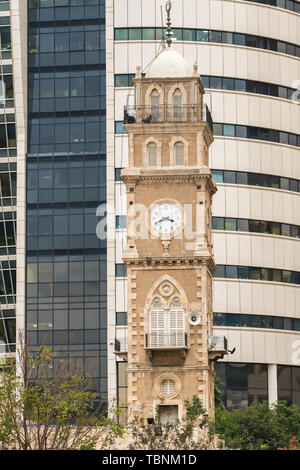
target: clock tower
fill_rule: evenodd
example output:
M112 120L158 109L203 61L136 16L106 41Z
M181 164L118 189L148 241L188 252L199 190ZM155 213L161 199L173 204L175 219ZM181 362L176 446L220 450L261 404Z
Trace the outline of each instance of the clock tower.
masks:
M213 141L212 122L209 110L203 102L204 89L195 62L193 69L179 53L172 48L170 39L168 46L151 62L144 79L138 66L135 81L135 105L125 107L124 122L129 142L129 167L122 170L122 179L126 186L127 196L127 244L122 257L127 268L128 298L128 342L127 361L129 418L148 419L154 418L158 405L161 423L180 419L184 414L184 401L198 395L212 418L214 414L214 361L227 353L226 338L213 336L212 279L215 268L212 248L211 217L212 198L217 188L210 174L208 159L209 147Z

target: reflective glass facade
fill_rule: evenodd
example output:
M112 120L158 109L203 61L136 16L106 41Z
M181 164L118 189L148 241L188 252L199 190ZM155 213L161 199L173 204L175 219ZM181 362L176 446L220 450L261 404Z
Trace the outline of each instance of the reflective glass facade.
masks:
M16 182L17 160L16 137L13 82L13 69L11 51L11 36L9 2L0 2L0 11L5 11L5 16L0 16L0 135L0 257L0 302L1 306L0 319L0 355L14 352L16 347L16 194Z
M268 50L290 55L300 57L300 47L297 45L261 36L232 32L212 30L195 29L177 28L173 28L174 36L177 41L209 42L214 43L231 44ZM121 41L162 40L162 32L161 28L154 28L115 28L115 41Z
M85 362L85 371L93 376L93 388L104 400L107 393L106 286L106 241L97 239L96 226L100 219L96 214L97 207L106 202L106 172L105 45L105 0L31 0L29 4L28 49L28 127L27 182L27 297L26 320L28 336L33 347L46 344L55 350L58 357L75 356Z
M280 86L272 83L236 78L217 76L209 76L201 74L201 78L204 88L218 89L259 94L270 96L280 97L280 98L293 100L296 89L294 88ZM135 78L135 74L115 74L115 88L129 87L133 87L133 79Z
M215 363L215 369L216 373L220 380L222 385L220 387L223 391L223 400L226 408L231 409L248 407L253 402L262 402L268 400L268 373L267 364L226 363Z

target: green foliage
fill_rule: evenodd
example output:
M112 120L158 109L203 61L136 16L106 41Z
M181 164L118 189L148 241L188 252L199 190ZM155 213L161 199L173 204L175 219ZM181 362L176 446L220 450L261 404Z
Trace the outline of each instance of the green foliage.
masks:
M132 438L129 449L134 450L201 450L208 449L211 443L213 436L213 426L210 422L203 404L197 396L193 396L190 402L188 399L184 402L186 411L185 417L179 422L178 420L175 424L169 423L164 425L160 424L158 416L156 416L155 423L145 425L135 421L131 427L130 431Z
M12 359L8 359L0 372L0 449L44 450L49 449L93 449L97 446L103 448L109 448L118 436L122 435L123 427L117 424L116 417L120 412L116 407L112 407L109 418L95 405L99 400L98 394L89 390L89 379L84 377L81 369L74 360L61 361L54 371L53 366L54 355L49 348L42 346L33 356L27 347L23 347L16 364Z
M215 426L216 432L220 437L224 439L226 447L232 449L250 450L254 449L269 450L275 450L280 447L284 447L288 446L290 439L293 438L299 439L300 435L300 414L298 408L291 406L287 406L285 402L279 402L271 406L266 402L262 403L254 403L246 409L239 409L231 411L217 408L216 413Z

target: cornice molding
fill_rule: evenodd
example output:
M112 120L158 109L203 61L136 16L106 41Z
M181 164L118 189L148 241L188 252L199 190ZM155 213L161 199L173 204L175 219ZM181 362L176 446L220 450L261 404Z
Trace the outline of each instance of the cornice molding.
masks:
M203 184L203 180L205 180L206 187L210 192L212 194L216 193L217 187L212 178L210 174L193 173L185 174L180 173L176 174L161 174L157 173L147 174L128 174L131 169L127 168L127 175L122 174L121 178L125 184L129 185L144 184L152 184L156 182L168 182L180 184L185 183Z
M124 262L128 268L139 269L151 268L152 269L162 268L163 269L169 268L180 267L180 269L190 269L196 267L206 267L212 276L216 268L215 262L212 256L208 257L199 256L183 257L172 257L172 256L161 258L163 257L139 258L134 258L136 259L128 258L127 259L126 254L123 258Z

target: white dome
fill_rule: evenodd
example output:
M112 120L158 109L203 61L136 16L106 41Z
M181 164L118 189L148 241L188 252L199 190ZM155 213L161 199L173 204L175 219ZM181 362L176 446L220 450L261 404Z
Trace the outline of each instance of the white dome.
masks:
M170 78L177 77L175 78L191 77L193 73L190 66L183 57L178 52L171 48L169 48L162 51L153 61L146 72L145 78Z

